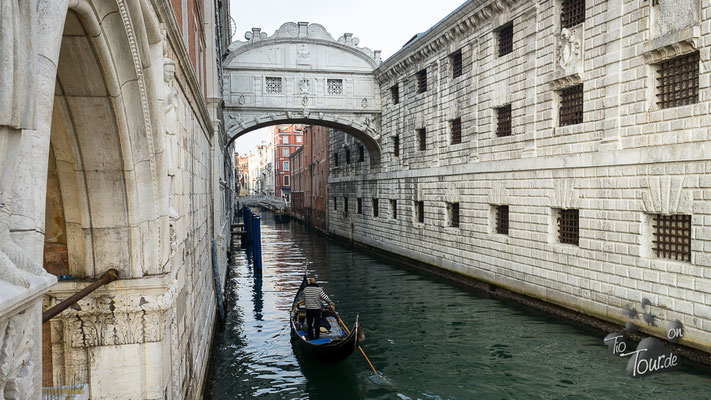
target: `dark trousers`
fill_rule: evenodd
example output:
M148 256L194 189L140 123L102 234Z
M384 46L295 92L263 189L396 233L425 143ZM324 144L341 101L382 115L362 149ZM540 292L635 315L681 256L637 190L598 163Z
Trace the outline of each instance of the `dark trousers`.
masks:
M320 333L320 329L321 309L307 309L306 314L308 330L308 337L312 339L319 339Z

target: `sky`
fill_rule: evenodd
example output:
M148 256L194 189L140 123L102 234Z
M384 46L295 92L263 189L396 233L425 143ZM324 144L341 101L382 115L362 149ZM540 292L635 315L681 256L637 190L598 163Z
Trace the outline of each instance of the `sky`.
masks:
M320 0L264 0L260 1L230 0L230 13L236 24L236 32L232 40L245 41L244 34L253 27L259 27L270 36L285 22L297 22L302 21L321 24L336 40L345 33L353 33L360 41L359 46L382 51L381 58L385 60L399 49L416 34L427 30L462 4L465 0L439 0L435 2L419 0L364 0L352 1L332 0L328 1ZM264 128L250 133L236 140L237 152L247 153L263 140L270 128Z

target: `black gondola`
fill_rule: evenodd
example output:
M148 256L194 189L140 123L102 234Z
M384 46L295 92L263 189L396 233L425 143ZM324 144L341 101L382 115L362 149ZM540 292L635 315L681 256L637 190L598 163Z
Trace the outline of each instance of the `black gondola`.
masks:
M275 214L274 219L276 223L288 223L290 219L290 214L286 211L282 210L278 210Z
M305 276L300 287L295 296L290 312L290 321L292 338L297 342L305 354L324 362L338 362L344 360L358 347L359 327L357 316L353 329L348 333L345 328L339 323L336 311L326 310L322 310L322 320L326 320L330 326L328 332L320 334L320 338L316 340L307 340L306 335L307 328L306 321L306 316L303 295L303 291L308 283Z

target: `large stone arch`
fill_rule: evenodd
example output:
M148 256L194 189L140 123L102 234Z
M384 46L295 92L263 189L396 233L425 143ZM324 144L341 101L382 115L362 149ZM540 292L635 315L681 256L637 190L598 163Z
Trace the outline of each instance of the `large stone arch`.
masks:
M229 46L230 53L225 61L223 89L227 130L232 140L254 129L284 123L301 123L331 127L352 135L362 142L370 154L371 165L378 165L380 158L380 139L381 109L380 90L372 71L380 65L380 52L358 47L359 40L350 34L345 34L336 41L320 24L296 23L284 23L271 37L258 28L246 33L246 42L236 41Z

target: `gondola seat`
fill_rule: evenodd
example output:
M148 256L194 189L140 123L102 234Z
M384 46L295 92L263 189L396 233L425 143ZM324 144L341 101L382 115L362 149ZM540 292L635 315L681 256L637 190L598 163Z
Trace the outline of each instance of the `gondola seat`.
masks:
M332 340L328 338L318 338L320 339L308 340L309 344L310 343L318 345L323 344L329 343Z

